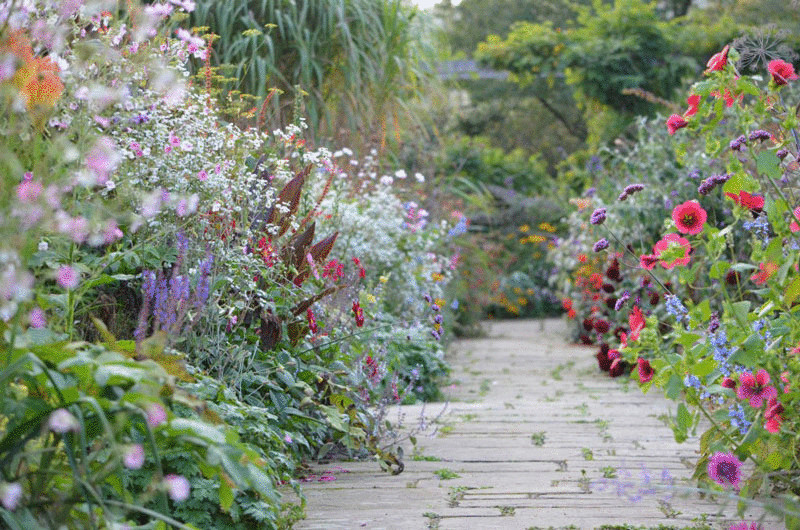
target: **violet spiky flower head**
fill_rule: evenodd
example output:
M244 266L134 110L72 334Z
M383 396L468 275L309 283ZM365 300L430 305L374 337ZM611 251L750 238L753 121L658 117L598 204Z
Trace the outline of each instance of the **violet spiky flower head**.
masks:
M593 251L595 252L599 252L608 248L609 246L609 241L605 238L603 238L599 240L593 245Z
M727 453L717 452L710 458L707 470L709 477L717 483L725 487L730 486L737 489L741 480L741 470L742 462L732 453Z
M606 208L597 208L592 214L590 218L590 223L594 225L599 225L603 223L606 219L607 212Z

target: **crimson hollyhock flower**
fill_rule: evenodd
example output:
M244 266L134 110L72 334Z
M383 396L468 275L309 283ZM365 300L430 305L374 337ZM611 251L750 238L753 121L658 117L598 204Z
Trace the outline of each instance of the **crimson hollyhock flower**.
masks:
M638 358L637 362L638 366L638 371L639 379L640 383L646 383L652 380L653 374L654 376L654 371L647 359Z
M645 320L641 310L635 305L629 316L629 323L631 331L630 338L631 341L635 341L638 340L640 332L645 326Z
M612 377L617 377L623 374L626 366L624 362L616 350L610 350L609 357L613 351L616 354L611 363L609 370L609 375Z
M354 314L356 322L357 327L362 327L364 323L364 318L363 311L358 301L354 301L352 306L352 310Z
M696 114L699 108L699 104L702 99L700 95L696 94L692 94L687 98L687 102L689 107L685 113L684 112L684 117L690 117Z
M596 356L598 363L599 368L603 371L609 371L611 364L613 359L609 358L609 345L605 343L601 343L600 348Z
M772 77L775 84L779 86L788 84L789 81L799 79L795 72L793 65L779 59L768 62L768 70Z
M672 218L675 223L678 230L682 233L693 235L702 232L704 225L707 219L707 213L700 205L697 201L687 201L682 204L675 207L672 213Z
M318 328L313 312L311 308L307 308L307 318L309 326L310 331L315 334L317 333L318 329Z
M770 382L770 376L766 370L761 369L754 375L747 372L742 373L739 379L740 385L737 390L737 397L740 399L749 399L749 404L754 408L760 408L763 402L777 397L777 391L774 387L766 385Z
M729 45L725 45L723 49L719 52L715 54L708 60L706 73L713 71L722 71L727 64Z
M654 246L654 250L655 256L661 259L661 257L668 249L677 245L678 246L682 247L684 253L682 257L677 257L669 262L662 260L660 262L662 266L667 269L673 269L676 265L685 266L690 261L689 254L691 248L688 240L674 233L670 233L665 236L658 242Z
M594 328L598 333L603 334L607 333L610 328L609 322L603 319L599 319L594 322Z
M679 129L686 127L688 125L688 121L682 116L677 114L672 114L668 119L666 123L668 130L669 134L672 135Z
M730 377L726 377L721 381L721 386L726 388L735 389L736 387L736 382L732 379Z
M759 263L759 272L752 275L750 279L758 285L763 285L779 268L777 264L769 262L765 263Z
M738 486L741 479L741 470L742 462L732 453L727 453L717 452L710 458L707 470L710 478L722 486L731 486L738 489Z
M765 204L765 200L763 196L752 195L744 191L739 191L738 195L729 192L725 192L726 196L734 201L738 205L747 208L756 213L761 212Z
M783 420L782 416L780 414L784 412L784 408L780 402L778 402L776 398L770 398L765 413L765 420L766 418L765 429L771 433L776 433L780 431L780 426Z

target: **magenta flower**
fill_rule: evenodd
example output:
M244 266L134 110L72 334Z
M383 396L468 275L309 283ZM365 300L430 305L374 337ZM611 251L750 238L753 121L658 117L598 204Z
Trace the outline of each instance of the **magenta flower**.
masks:
M163 406L159 404L155 403L148 406L146 410L147 423L150 428L154 428L163 423L167 421L167 414Z
M706 73L713 71L719 71L723 70L727 64L728 57L729 45L725 45L723 49L719 52L714 55L708 60Z
M94 173L97 185L104 185L108 179L109 176L119 164L122 158L116 150L115 144L111 138L104 136L98 139L90 151L87 153L85 162L88 169Z
M62 265L57 272L57 282L63 289L73 289L78 286L80 278L80 274L73 268L67 265Z
M710 458L707 470L709 477L717 483L723 486L731 486L737 489L741 478L741 467L742 463L736 456L731 453L727 453L717 452Z
M766 370L762 369L755 375L746 372L741 374L739 381L740 384L737 390L737 397L740 399L748 399L752 408L760 408L764 400L769 401L769 398L777 398L777 391L774 387L766 385L770 382L770 376Z
M132 444L127 446L124 450L122 458L124 466L129 469L139 469L144 465L145 459L145 452L143 446L140 444Z
M176 502L181 502L187 500L190 495L190 483L184 476L172 474L169 474L164 477L163 482L169 497Z
M0 486L0 503L7 511L14 511L17 507L22 497L23 492L22 487L19 483L5 483Z
M739 523L735 523L729 526L728 530L762 530L762 526L755 522L749 524L745 521Z
M37 181L26 180L17 185L17 199L24 203L32 203L36 200L43 190L43 186L41 182Z
M781 415L784 411L784 408L781 403L777 401L774 397L769 399L767 407L765 411L765 421L766 419L765 428L769 433L776 433L780 431L780 427L783 420Z
M672 218L675 223L678 230L682 233L693 235L697 234L701 232L707 219L707 214L697 201L687 201L682 204L675 207L672 213Z

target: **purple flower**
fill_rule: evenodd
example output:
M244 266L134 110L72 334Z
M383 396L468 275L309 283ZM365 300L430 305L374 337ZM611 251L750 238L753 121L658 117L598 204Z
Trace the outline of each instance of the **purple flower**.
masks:
M143 446L140 444L130 444L125 449L122 458L124 466L129 469L139 469L144 465L145 459L145 452Z
M623 191L618 198L619 201L625 201L630 196L644 189L644 184L632 184L625 187Z
M770 133L764 130L756 130L750 133L749 138L751 141L760 140L765 140L771 137Z
M55 433L64 434L68 432L72 432L77 431L80 427L78 420L67 410L63 408L59 408L51 413L48 420L48 428Z
M57 272L57 282L62 288L69 289L73 289L78 286L80 278L80 274L73 268L67 265L62 265Z
M788 156L789 152L787 149L781 149L776 152L777 157L781 160L782 160Z
M712 191L717 186L725 183L730 179L730 175L726 174L722 174L720 175L714 175L702 181L698 189L698 193L701 195L706 195Z
M176 502L181 502L187 500L190 495L190 483L184 476L172 474L169 474L164 477L163 482L169 497Z
M630 298L630 294L629 291L625 291L622 296L618 299L614 307L615 311L620 311L621 309Z
M602 238L593 244L593 251L595 252L599 252L608 248L609 247L609 243L607 239L606 238Z
M0 486L0 503L7 511L14 511L17 507L22 496L23 491L21 485L18 483L5 483Z
M607 213L606 208L597 208L592 214L590 218L590 223L594 225L599 225L603 223L606 219L606 215Z
M737 489L741 478L741 469L742 463L736 456L731 453L727 453L717 452L710 458L707 470L710 478L719 484L725 486L731 486Z
M731 141L729 145L730 149L736 151L741 151L742 147L747 141L744 135L740 135L737 139Z

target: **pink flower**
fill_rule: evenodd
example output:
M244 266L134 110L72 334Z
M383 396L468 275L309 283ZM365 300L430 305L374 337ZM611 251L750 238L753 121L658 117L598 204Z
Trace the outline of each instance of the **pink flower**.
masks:
M95 174L97 185L103 185L107 181L110 174L117 166L121 160L121 156L117 152L113 140L106 136L101 136L95 143L91 150L87 153L85 162L87 167Z
M198 179L201 181L206 181L208 178L208 174L205 170L201 170L198 174Z
M728 530L762 530L762 526L755 522L749 524L745 521L733 524L728 527Z
M717 452L710 458L707 470L710 478L719 484L725 486L731 486L737 489L741 478L741 467L742 463L736 456L731 453L727 453Z
M140 444L130 444L125 449L122 458L124 466L129 469L139 469L144 465L145 459L145 452L143 446Z
M63 408L59 408L51 413L48 420L48 428L55 433L64 434L68 432L72 432L77 431L80 427L78 420L67 410Z
M647 359L638 358L637 362L638 366L638 371L639 379L640 383L645 383L651 381L654 374L654 371Z
M674 233L670 233L665 236L658 242L654 246L654 250L655 256L659 258L669 249L678 246L683 248L683 257L677 257L673 260L669 262L661 260L661 266L667 269L673 269L676 265L685 266L690 261L689 254L691 248L688 240Z
M164 477L163 482L169 497L176 502L181 502L187 500L190 495L190 483L184 476L172 474L169 474Z
M779 59L768 62L768 71L772 76L774 83L779 86L788 84L789 81L799 79L795 72L793 65Z
M713 71L719 71L723 70L727 64L729 45L725 45L723 49L719 52L712 56L707 63L707 68L706 73Z
M31 327L39 329L46 327L46 319L44 311L40 307L35 307L30 311L29 316L29 322Z
M751 211L758 212L762 211L765 204L764 196L755 196L743 191L739 191L738 195L729 192L725 192L726 196L734 201L738 205L751 210Z
M25 180L17 186L17 196L18 200L24 203L31 203L35 201L41 193L43 189L42 183L38 181Z
M631 330L630 339L632 341L638 340L640 332L645 326L645 320L641 310L635 305L629 316L629 325Z
M163 423L167 420L167 415L165 410L163 406L159 404L155 403L148 406L146 410L147 423L150 428L154 428Z
M765 428L769 433L776 433L780 431L780 426L783 420L782 416L780 414L784 412L784 408L780 402L779 403L775 397L769 399L767 407L765 411L765 421L766 419Z
M0 503L7 511L14 511L17 507L22 497L23 490L19 483L4 483L0 488Z
M675 207L672 213L672 218L679 232L694 235L702 232L705 223L707 219L707 212L701 207L697 201L687 201L682 204Z
M57 276L57 282L63 289L73 289L78 286L80 278L80 274L73 268L67 265L63 265L58 269Z
M794 233L800 231L800 226L795 219L800 219L800 207L798 207L793 210L793 219L790 224L790 230Z
M740 399L749 399L750 406L754 408L760 408L763 402L777 397L777 391L774 387L766 385L770 382L770 376L766 370L760 369L756 375L746 372L742 373L739 379L740 384L737 390L737 397Z
M672 135L679 129L686 127L688 125L688 121L684 117L677 114L672 114L666 122L669 134Z
M658 257L651 254L648 254L640 256L640 267L641 267L647 270L652 270L659 261Z

